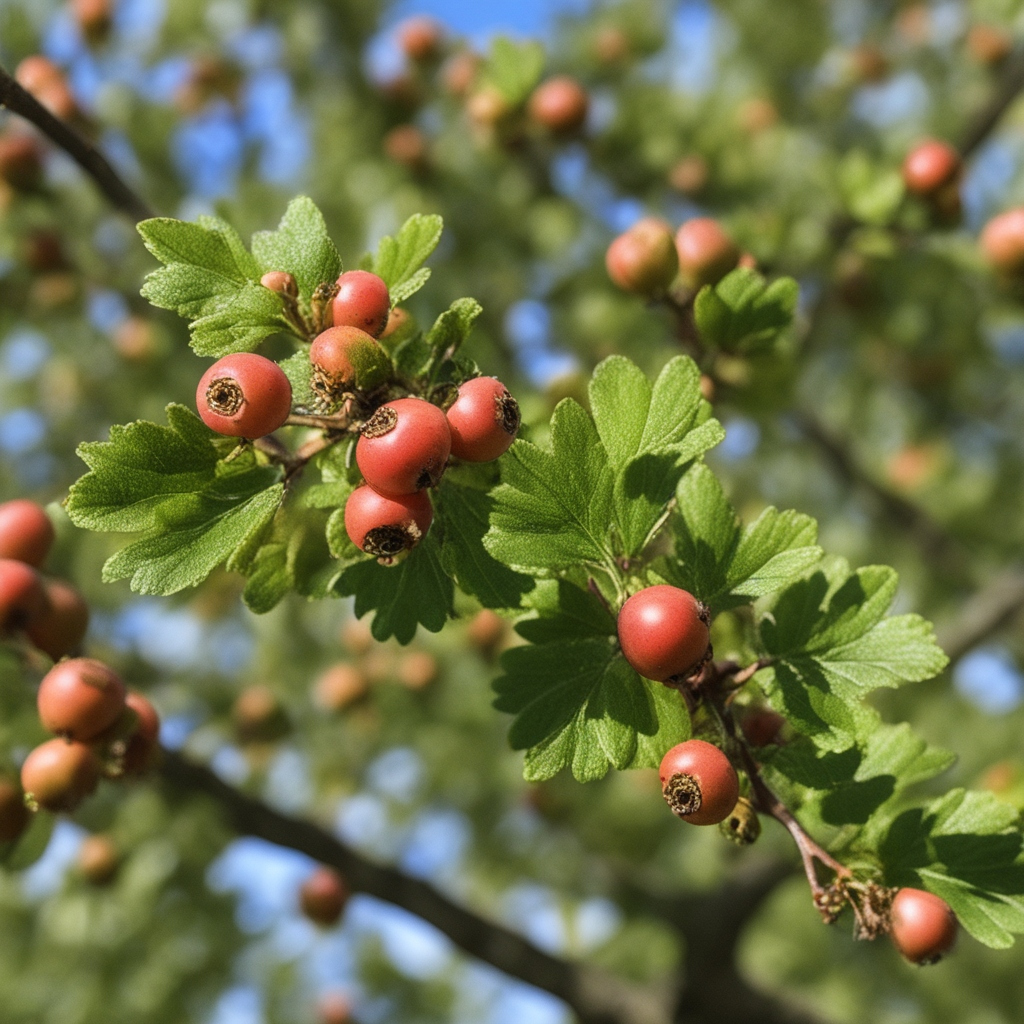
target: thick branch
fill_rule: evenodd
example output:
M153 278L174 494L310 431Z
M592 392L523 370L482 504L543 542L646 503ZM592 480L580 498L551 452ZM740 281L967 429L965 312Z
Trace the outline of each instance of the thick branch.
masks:
M988 103L978 112L966 128L959 146L961 154L965 159L972 155L985 140L1024 88L1024 50L1018 49L1006 63L1000 81Z
M28 120L53 142L72 157L92 179L110 202L137 222L156 216L153 210L122 179L103 155L76 130L55 116L15 81L5 69L0 66L0 105Z
M564 1000L577 1013L581 1024L670 1024L669 993L638 988L584 965L575 964L547 954L507 928L486 920L453 902L429 884L372 861L311 822L286 815L226 784L209 769L174 752L165 752L160 771L163 778L174 789L203 794L215 800L238 832L301 852L341 872L353 890L395 904L435 926L463 951Z

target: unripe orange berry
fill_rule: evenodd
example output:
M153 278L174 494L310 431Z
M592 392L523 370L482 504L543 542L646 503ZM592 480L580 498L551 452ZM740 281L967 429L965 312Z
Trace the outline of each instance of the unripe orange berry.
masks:
M653 295L663 291L674 279L678 271L679 261L670 226L657 218L644 218L612 241L606 253L606 267L610 278L620 289L644 295Z
M17 560L38 568L45 561L55 538L55 532L51 520L43 508L34 502L24 499L14 499L0 505L0 558Z
M268 271L261 276L260 283L265 288L293 298L298 296L299 292L298 285L294 276L290 273L282 271Z
M68 742L58 738L43 743L30 753L22 766L21 781L27 796L42 808L54 812L72 812L83 799L94 791L100 778L101 767L99 759L91 747L79 742Z
M94 659L76 658L58 663L49 671L40 684L37 699L40 721L48 731L66 738L85 742L94 739L115 723L125 706L126 690L121 678L108 666Z
M339 712L364 697L368 691L368 681L364 673L351 663L341 662L330 667L319 676L315 685L314 695L317 705L328 711Z
M109 837L101 834L93 834L84 838L79 849L77 861L79 870L86 880L94 885L101 886L111 881L117 872L121 859L117 846Z
M420 690L431 684L437 678L439 669L436 659L429 652L419 651L413 651L404 655L401 659L398 666L398 679L407 688L413 690Z
M528 112L534 122L555 134L569 134L579 129L585 122L589 107L589 98L587 93L577 81L569 76L561 75L549 79L536 88L528 101Z
M42 613L26 627L26 632L32 644L55 661L76 651L82 643L89 624L89 608L81 594L75 588L60 580L44 579L43 586L46 597L46 606Z
M676 233L676 244L680 273L685 283L694 289L716 283L737 266L741 253L739 248L718 222L712 218L700 217L685 222Z
M243 690L236 699L232 709L232 718L234 723L236 734L241 742L271 742L280 738L288 732L290 725L284 709L274 692L264 685L253 685Z
M971 27L967 36L967 48L972 57L980 63L990 66L995 66L1003 62L1013 50L1013 38L1009 33L999 27L988 24L978 24Z

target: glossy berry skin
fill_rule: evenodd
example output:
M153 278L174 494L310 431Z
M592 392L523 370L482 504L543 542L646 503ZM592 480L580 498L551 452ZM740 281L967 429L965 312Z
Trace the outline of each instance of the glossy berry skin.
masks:
M129 691L126 697L125 705L136 715L136 724L127 741L123 763L124 773L129 774L140 774L147 770L153 762L159 741L160 721L158 713L147 698L135 691Z
M703 661L709 649L709 628L702 618L703 608L689 591L663 584L646 588L628 598L618 614L617 626L619 641L626 661L645 678L663 682L678 676L685 676Z
M260 280L262 286L272 291L294 298L298 296L299 292L298 285L293 275L283 271L270 271L263 274Z
M318 867L301 886L299 897L301 909L304 915L312 921L323 926L331 926L337 923L340 918L348 899L349 893L345 882L337 872L327 867Z
M26 499L14 499L0 505L0 558L17 560L38 568L45 560L53 544L55 533L51 520L41 506Z
M41 723L48 731L66 738L84 742L96 738L116 722L125 706L126 690L121 678L106 665L94 659L74 658L55 665L41 681L37 697L37 705Z
M908 190L915 195L926 197L935 193L944 185L957 178L961 170L961 159L959 153L948 144L937 140L927 140L914 147L905 159L902 170L904 182Z
M46 611L46 597L41 577L35 569L25 563L11 559L0 559L0 633L13 630L23 630L35 622Z
M435 58L439 55L443 33L441 25L432 18L425 16L414 16L403 21L397 28L397 40L400 48L408 59L419 62Z
M675 240L681 276L686 284L694 289L716 283L737 266L741 255L740 249L715 219L702 217L688 220L678 229Z
M218 360L203 375L197 388L196 401L199 414L208 427L222 435L253 439L265 436L283 425L291 410L292 392L290 382L279 366L265 357L252 353L235 353Z
M605 263L610 278L621 290L644 295L653 295L666 289L678 272L678 257L671 229L666 223L656 218L645 218L612 241L606 253Z
M386 283L378 275L362 270L353 270L341 274L337 281L338 291L332 303L333 323L335 327L356 327L375 338L380 336L387 324L391 308L389 291Z
M939 897L927 891L910 888L902 888L897 893L891 906L891 934L893 942L905 958L915 964L930 964L936 962L952 949L957 938L958 924L956 917L947 903Z
M11 843L22 835L31 820L31 813L24 803L24 794L20 785L10 778L0 778L0 843Z
M520 423L519 405L501 382L491 377L478 377L465 382L459 387L457 397L446 413L451 436L451 455L469 462L485 462L495 460L510 447L516 436Z
M672 747L663 757L659 770L664 795L675 813L685 821L697 825L714 825L724 820L733 810L739 797L739 784L736 772L726 756L719 748L702 740L692 739ZM678 803L675 797L681 785L686 798L693 801L694 783L699 797L698 809L690 813L679 813L686 803Z
M42 808L54 812L72 812L83 799L94 791L100 778L101 766L99 759L91 747L79 742L68 742L58 738L43 743L30 753L22 766L21 781L26 794Z
M344 518L347 535L358 548L381 559L393 559L414 547L429 529L434 514L428 495L424 492L394 497L383 496L365 483L351 493L345 505Z
M351 326L335 326L320 333L311 344L309 355L313 372L311 388L326 401L335 400L342 392L356 388L371 389L386 381L390 371L390 363L385 352L372 336L359 328Z
M556 76L539 85L529 99L528 112L534 122L556 134L569 134L579 129L586 120L589 107L589 96L576 80L568 76Z
M1011 275L1024 273L1024 207L1017 207L997 215L987 223L980 237L980 243L983 254L992 267L999 272Z
M88 606L80 593L72 586L60 580L44 579L43 584L46 600L46 608L26 626L26 632L32 644L55 661L76 651L80 646L87 631L90 616Z
M367 422L356 445L356 462L366 482L381 494L393 497L411 494L439 483L451 451L451 434L445 414L436 406L420 398L401 398L381 406Z

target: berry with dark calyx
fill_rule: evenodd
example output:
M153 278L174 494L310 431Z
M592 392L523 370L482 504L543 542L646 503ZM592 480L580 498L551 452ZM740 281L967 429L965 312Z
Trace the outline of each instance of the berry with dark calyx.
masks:
M646 678L662 682L689 675L702 666L710 652L710 643L707 610L690 592L668 585L660 584L643 589L626 600L618 614L617 627L619 641L626 660L634 669Z
M345 505L344 519L347 535L356 546L386 564L393 564L416 545L428 531L434 515L429 496L424 492L394 497L382 495L368 485L361 485L350 494Z
M318 706L330 712L339 712L362 698L368 693L369 685L366 676L357 666L346 662L340 662L326 669L317 679L314 691L314 697Z
M926 140L913 148L905 159L902 170L904 182L909 192L919 196L926 197L933 196L945 185L958 179L962 169L962 161L956 149L944 142L936 140Z
M135 724L127 740L123 760L123 770L125 774L142 774L152 765L159 745L160 718L157 712L150 701L138 692L129 691L126 698L126 706L136 717Z
M1019 275L1024 272L1024 207L1017 207L997 215L986 224L980 236L980 243L983 254L992 267L1001 273L1011 276Z
M43 169L42 152L39 144L33 136L19 131L8 131L0 135L0 178L14 189L27 190L36 186L41 178Z
M726 755L717 747L703 740L693 739L674 746L663 756L659 771L664 796L672 811L683 820L696 825L713 825L724 821L735 808L739 797L739 784L736 772Z
M266 686L256 685L245 688L238 696L232 708L232 717L238 739L241 743L258 742L273 742L286 735L290 728L290 723L283 707L274 692Z
M443 35L443 28L437 21L427 16L420 15L408 18L399 25L396 31L399 47L408 59L417 62L430 60L439 56Z
M41 577L35 569L23 562L11 559L0 559L0 633L25 629L39 619L46 611L46 596Z
M446 415L451 436L451 455L469 462L493 461L509 449L520 427L520 410L517 402L500 381L491 377L477 377L460 384L456 399L448 409Z
M82 800L94 791L100 779L101 763L95 751L84 743L67 741L58 738L47 741L30 752L21 768L21 781L28 803L53 812L69 812L74 810Z
M209 367L197 386L196 399L199 415L207 426L218 433L228 436L253 439L266 436L283 425L291 412L292 390L287 377L277 364L258 354L242 352L225 356Z
M0 843L9 843L18 839L26 829L31 819L31 811L25 806L24 793L19 783L10 778L0 777Z
M384 280L377 275L364 270L353 270L341 274L337 280L338 291L332 303L333 323L335 327L351 326L359 328L375 338L379 337L386 327L391 309L389 290Z
M24 499L14 499L0 505L0 558L17 560L38 568L45 561L55 538L55 532L51 521L43 508L34 502Z
M653 295L665 290L676 276L679 264L672 232L668 224L656 218L644 218L612 241L606 253L605 262L609 277L620 289L644 295Z
M84 838L78 852L77 865L82 876L90 883L97 886L105 885L113 879L120 865L121 857L117 847L107 835L93 834Z
M356 446L356 462L366 482L381 494L393 497L411 494L439 483L451 452L452 438L445 412L425 400L411 397L398 399L381 406L365 424Z
M311 367L310 387L321 400L328 403L336 402L345 392L355 389L372 390L387 380L391 373L391 364L387 354L373 337L355 326L335 326L320 333L313 341L309 352Z
M76 651L80 646L87 631L90 616L88 606L79 591L63 581L54 579L43 579L43 586L46 597L46 608L26 626L26 632L32 644L55 661Z
M711 218L699 217L685 222L678 230L675 237L680 273L685 283L694 290L709 284L715 284L738 265L741 254L740 249L717 221Z
M437 660L429 652L421 651L413 651L404 655L399 662L397 673L399 682L407 688L416 691L423 689L436 680L439 670Z
M115 723L125 707L126 690L123 682L115 672L102 662L87 658L77 658L57 663L40 682L37 703L41 724L49 731L64 738L84 742L96 738Z
M913 963L922 965L935 963L953 948L958 934L958 921L950 906L939 897L927 891L910 888L900 888L893 900L891 910L891 934L893 942L904 957Z
M262 286L272 291L294 298L298 296L299 292L298 285L293 275L283 271L268 271L262 275L260 282Z
M740 720L740 727L746 741L752 746L758 748L770 745L777 742L780 730L786 725L786 719L781 715L767 707L759 707L747 711Z
M532 121L555 134L560 135L573 133L585 123L589 107L589 95L576 80L568 76L561 75L548 79L535 89L528 102L528 111Z
M348 888L340 875L332 869L320 866L305 881L300 888L299 899L301 910L308 919L322 926L331 926L337 923L341 916L349 896Z

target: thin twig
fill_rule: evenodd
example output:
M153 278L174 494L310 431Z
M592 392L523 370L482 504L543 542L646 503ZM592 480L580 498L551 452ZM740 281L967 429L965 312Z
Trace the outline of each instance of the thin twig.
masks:
M127 185L99 150L72 127L52 114L15 80L4 68L0 66L0 104L33 124L48 138L74 159L93 180L112 205L121 210L137 222L157 216L148 204Z
M959 145L959 150L964 160L972 155L980 146L996 126L1002 117L1024 89L1024 50L1018 48L1011 58L1005 64L1000 81L988 103L972 118L964 132Z

